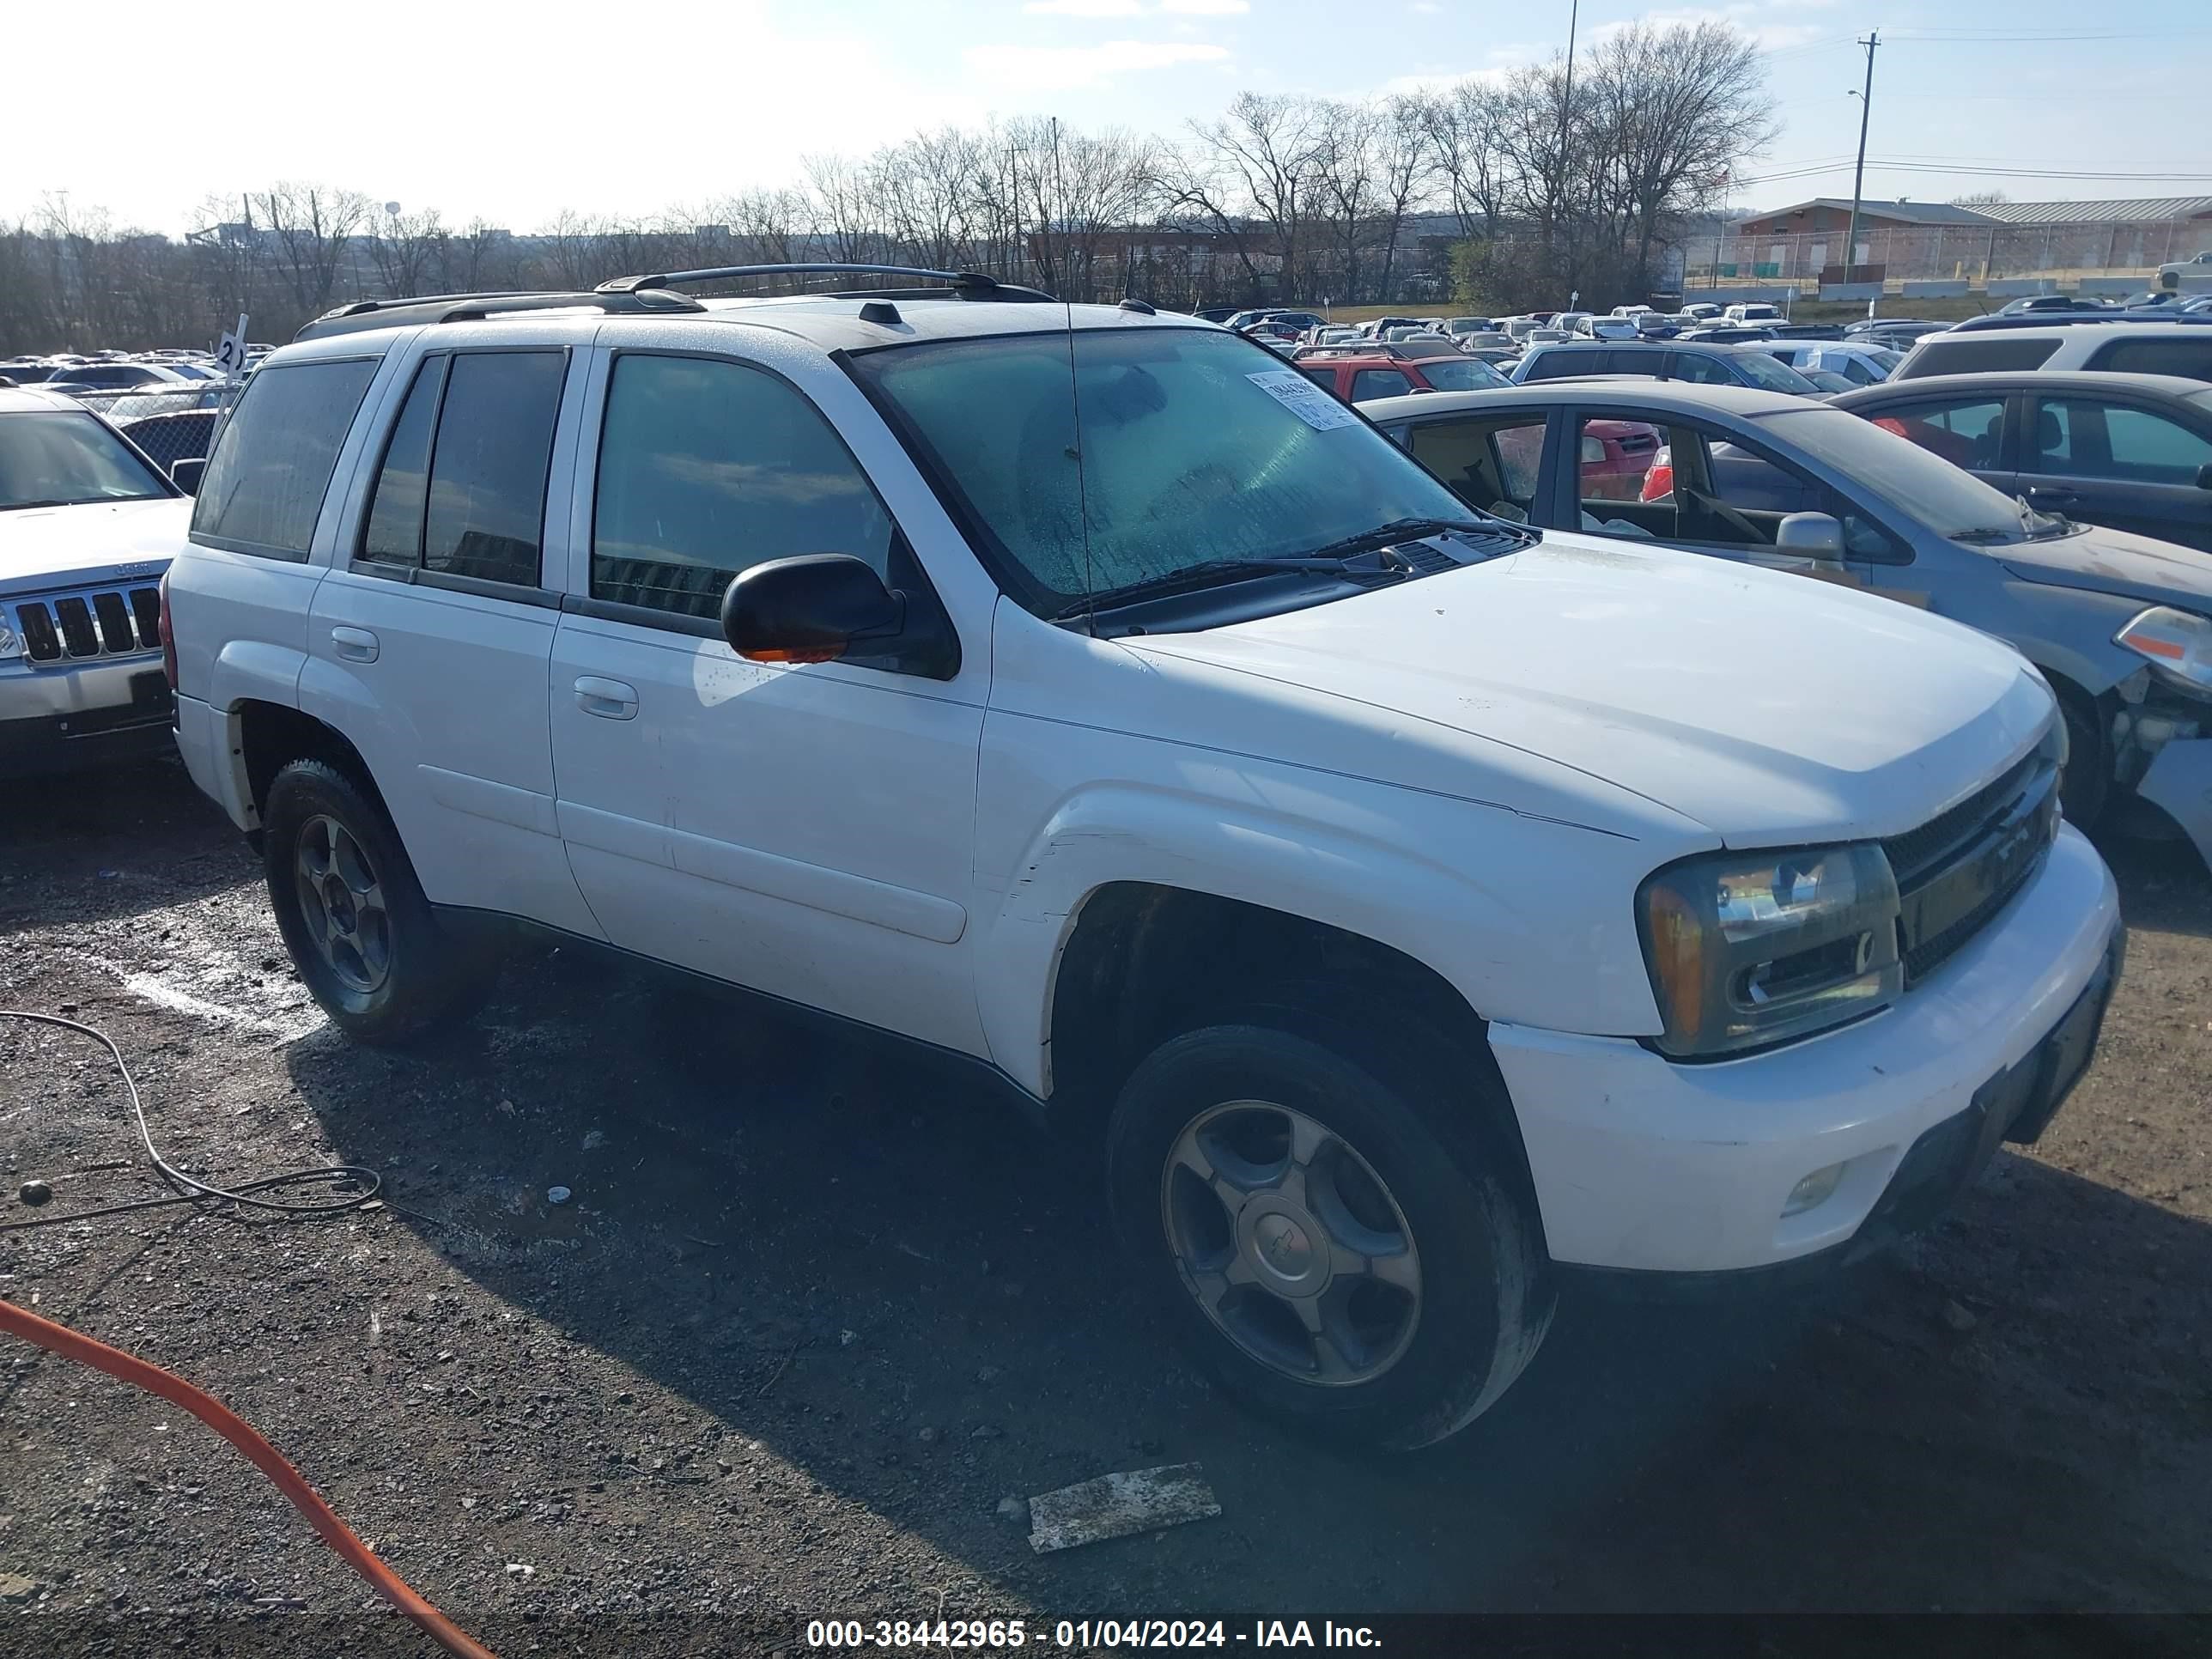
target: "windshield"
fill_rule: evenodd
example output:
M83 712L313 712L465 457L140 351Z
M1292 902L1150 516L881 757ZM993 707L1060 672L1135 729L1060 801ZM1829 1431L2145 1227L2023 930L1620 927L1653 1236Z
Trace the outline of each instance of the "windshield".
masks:
M1803 396L1817 393L1820 388L1799 372L1765 352L1747 351L1736 354L1733 360L1741 369L1745 379L1756 387Z
M1468 520L1469 509L1370 425L1263 348L1218 331L1146 326L947 341L855 354L851 369L888 409L919 457L988 544L1016 597L1040 615L1058 615L1087 592L1097 596L1220 560L1295 556L1404 519Z
M93 416L58 411L17 412L0 416L0 511L29 506L159 498L168 495L161 480L125 443Z
M1951 538L1984 544L2018 542L2045 537L2063 528L2063 521L2032 513L2019 502L1914 443L1856 416L1830 408L1811 408L1758 416L1761 425L1781 443L1792 445L1842 474L1881 489L1884 495L1925 526Z
M1470 356L1461 360L1424 360L1419 368L1432 389L1441 392L1460 392L1508 386L1512 383L1484 362Z

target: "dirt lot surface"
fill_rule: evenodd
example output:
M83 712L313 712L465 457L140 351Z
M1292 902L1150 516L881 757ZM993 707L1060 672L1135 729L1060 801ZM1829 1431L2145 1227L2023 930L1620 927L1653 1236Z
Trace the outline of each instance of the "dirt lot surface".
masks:
M1285 1438L1218 1400L1163 1343L1117 1277L1092 1171L952 1079L893 1049L840 1045L565 951L518 956L479 1021L431 1054L386 1058L337 1040L288 971L248 851L176 772L16 793L0 799L0 1006L75 1012L125 1047L170 1155L214 1178L339 1158L383 1170L389 1205L338 1222L258 1224L180 1210L0 1237L0 1295L141 1353L205 1386L258 1424L395 1568L459 1619L514 1650L699 1651L703 1614L724 1652L797 1650L810 1617L1354 1615L1391 1609L2212 1611L2212 889L2179 848L2114 845L2132 935L2128 970L2094 1070L2038 1149L2000 1158L1940 1230L1818 1301L1772 1308L1638 1310L1571 1301L1532 1370L1474 1431L1414 1461L1353 1458ZM0 1651L169 1651L179 1620L202 1620L246 1651L426 1651L231 1450L177 1410L0 1338ZM23 1218L17 1183L51 1179L58 1210L145 1192L136 1144L105 1056L67 1032L0 1024L0 1220ZM1200 1462L1224 1510L1219 1519L1040 1558L1000 1503L1117 1469Z

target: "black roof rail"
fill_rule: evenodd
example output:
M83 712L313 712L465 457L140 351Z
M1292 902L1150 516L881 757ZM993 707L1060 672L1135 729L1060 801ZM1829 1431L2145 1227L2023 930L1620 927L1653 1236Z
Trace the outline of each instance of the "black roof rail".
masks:
M599 295L633 295L665 289L676 284L775 276L855 274L922 278L940 285L953 297L966 300L1057 302L1053 296L1033 289L1002 283L985 273L948 271L893 264L842 262L808 262L726 266L673 272L638 274L611 279L598 285ZM823 297L917 297L917 289L876 289L863 293L830 292Z
M580 292L502 292L464 294L358 301L332 309L307 324L292 337L297 342L355 331L418 325L477 320L496 314L583 307L610 313L697 312L705 308L686 295L656 291L635 294Z

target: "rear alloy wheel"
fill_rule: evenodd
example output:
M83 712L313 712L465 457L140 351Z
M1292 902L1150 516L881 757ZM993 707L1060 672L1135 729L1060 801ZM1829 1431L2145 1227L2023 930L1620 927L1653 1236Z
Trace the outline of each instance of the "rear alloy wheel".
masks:
M361 995L370 996L381 988L389 975L392 957L392 923L381 884L368 859L351 833L334 818L318 814L302 824L296 843L295 873L302 920L319 954L336 978Z
M1535 1354L1553 1309L1540 1237L1526 1201L1517 1141L1495 1127L1507 1105L1493 1070L1442 1051L1423 1062L1419 1040L1369 1045L1374 1031L1333 1033L1333 1047L1268 1024L1212 1025L1167 1041L1134 1070L1117 1101L1108 1129L1108 1184L1117 1231L1144 1283L1197 1358L1233 1394L1277 1418L1349 1440L1410 1450L1459 1431L1497 1399ZM1299 1018L1300 1029L1322 1032L1328 1022Z
M275 916L301 979L335 1025L357 1041L393 1046L414 1040L469 1011L489 986L497 957L489 939L461 933L441 924L427 900L399 838L380 802L350 774L317 758L289 762L271 781L263 810L264 869Z

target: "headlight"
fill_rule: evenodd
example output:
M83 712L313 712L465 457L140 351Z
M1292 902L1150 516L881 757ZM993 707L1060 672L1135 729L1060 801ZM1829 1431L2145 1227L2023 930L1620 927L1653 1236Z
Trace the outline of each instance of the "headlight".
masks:
M2140 612L2117 634L2114 642L2147 659L2160 679L2199 695L2212 693L2212 621L2172 607L2154 606Z
M1704 855L1667 867L1645 880L1638 892L1638 926L1664 1028L1656 1047L1676 1058L1713 1058L1800 1037L1840 1024L1887 1005L1902 988L1896 936L1900 900L1893 872L1879 846L1864 844L1834 848Z
M0 662L21 657L23 653L22 643L20 636L3 617L0 617Z

